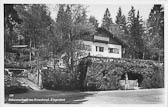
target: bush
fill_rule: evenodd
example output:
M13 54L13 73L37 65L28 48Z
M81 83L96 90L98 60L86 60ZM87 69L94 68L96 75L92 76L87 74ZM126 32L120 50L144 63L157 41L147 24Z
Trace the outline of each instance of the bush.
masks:
M152 88L163 88L164 86L164 72L161 72L163 71L158 69L158 67L155 71L155 74L152 76L151 81Z
M142 87L145 88L163 88L164 86L164 72L162 67L158 66L154 66L154 74L150 77L152 78L144 79L142 82Z
M142 83L141 87L145 89L148 88L146 89L152 88L151 84L151 80L147 79L144 79L142 82Z
M74 76L66 70L64 69L51 70L47 69L48 70L42 70L42 81L43 87L47 89L58 90L75 90L77 86L76 83L77 85L77 83Z
M5 79L4 77L5 81L5 94L12 94L19 93L23 93L28 91L28 88L24 86L21 86L21 82L20 84L17 80L17 78L8 76L9 75L5 75Z
M121 79L121 75L122 75L126 72L141 75L143 80L139 80L141 83L141 81L143 82L139 85L143 88L163 88L164 86L164 72L163 63L159 63L154 61L147 60L131 59L127 59L119 58L121 59L113 58L103 58L90 56L85 59L86 60L87 58L91 60L92 61L91 66L88 67L85 72L87 72L86 75L86 84L88 84L85 88L91 83L95 82L94 83L94 89L96 86L97 90L112 90L119 89L120 87L119 80ZM105 71L105 72L102 71L106 70ZM105 77L106 79L103 78ZM90 87L89 88L90 90Z

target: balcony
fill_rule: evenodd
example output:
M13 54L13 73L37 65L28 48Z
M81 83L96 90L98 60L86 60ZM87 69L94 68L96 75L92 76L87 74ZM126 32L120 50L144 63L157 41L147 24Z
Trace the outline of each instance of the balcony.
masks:
M109 43L109 37L96 36L94 36L94 42L100 42L105 43Z

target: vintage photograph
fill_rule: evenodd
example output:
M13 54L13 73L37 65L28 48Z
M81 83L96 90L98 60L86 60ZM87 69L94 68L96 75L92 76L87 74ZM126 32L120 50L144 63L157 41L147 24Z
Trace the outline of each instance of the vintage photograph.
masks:
M4 103L7 104L163 104L165 103L164 68L164 16L165 8L164 4L102 4L8 4L3 4L4 16Z

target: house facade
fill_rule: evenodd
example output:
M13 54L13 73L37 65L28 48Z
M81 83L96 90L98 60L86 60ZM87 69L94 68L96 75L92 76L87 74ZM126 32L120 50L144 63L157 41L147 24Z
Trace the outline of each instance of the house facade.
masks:
M110 32L103 28L98 28L96 33L93 35L86 36L81 39L83 39L82 42L84 44L86 52L85 50L85 52L91 56L105 57L118 58L122 58L123 49L124 43L116 37Z

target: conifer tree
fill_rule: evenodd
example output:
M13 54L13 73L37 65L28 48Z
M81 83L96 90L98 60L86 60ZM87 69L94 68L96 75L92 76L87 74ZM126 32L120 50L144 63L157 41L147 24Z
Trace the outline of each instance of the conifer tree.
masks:
M110 27L113 23L111 16L111 15L108 8L106 10L103 18L101 27L106 28L104 29L110 30Z
M162 5L154 5L150 12L149 17L147 21L148 31L148 41L147 39L148 43L147 41L148 45L147 43L148 49L153 53L151 54L155 54L153 56L159 61L161 60L161 56L163 61L164 51L163 52L164 48L164 9Z
M122 14L122 11L120 7L119 8L118 13L117 14L115 23L119 25L121 29L122 30L123 30L125 34L128 34L126 23L126 20L125 15Z
M143 50L143 39L142 41L143 28L141 22L142 24L142 20L139 15L139 11L138 11L136 16L135 11L135 10L133 6L132 6L130 11L129 12L128 21L129 37L129 41L128 41L130 48L129 47L130 54L132 58L142 58L142 55L141 55L143 51L142 48Z

